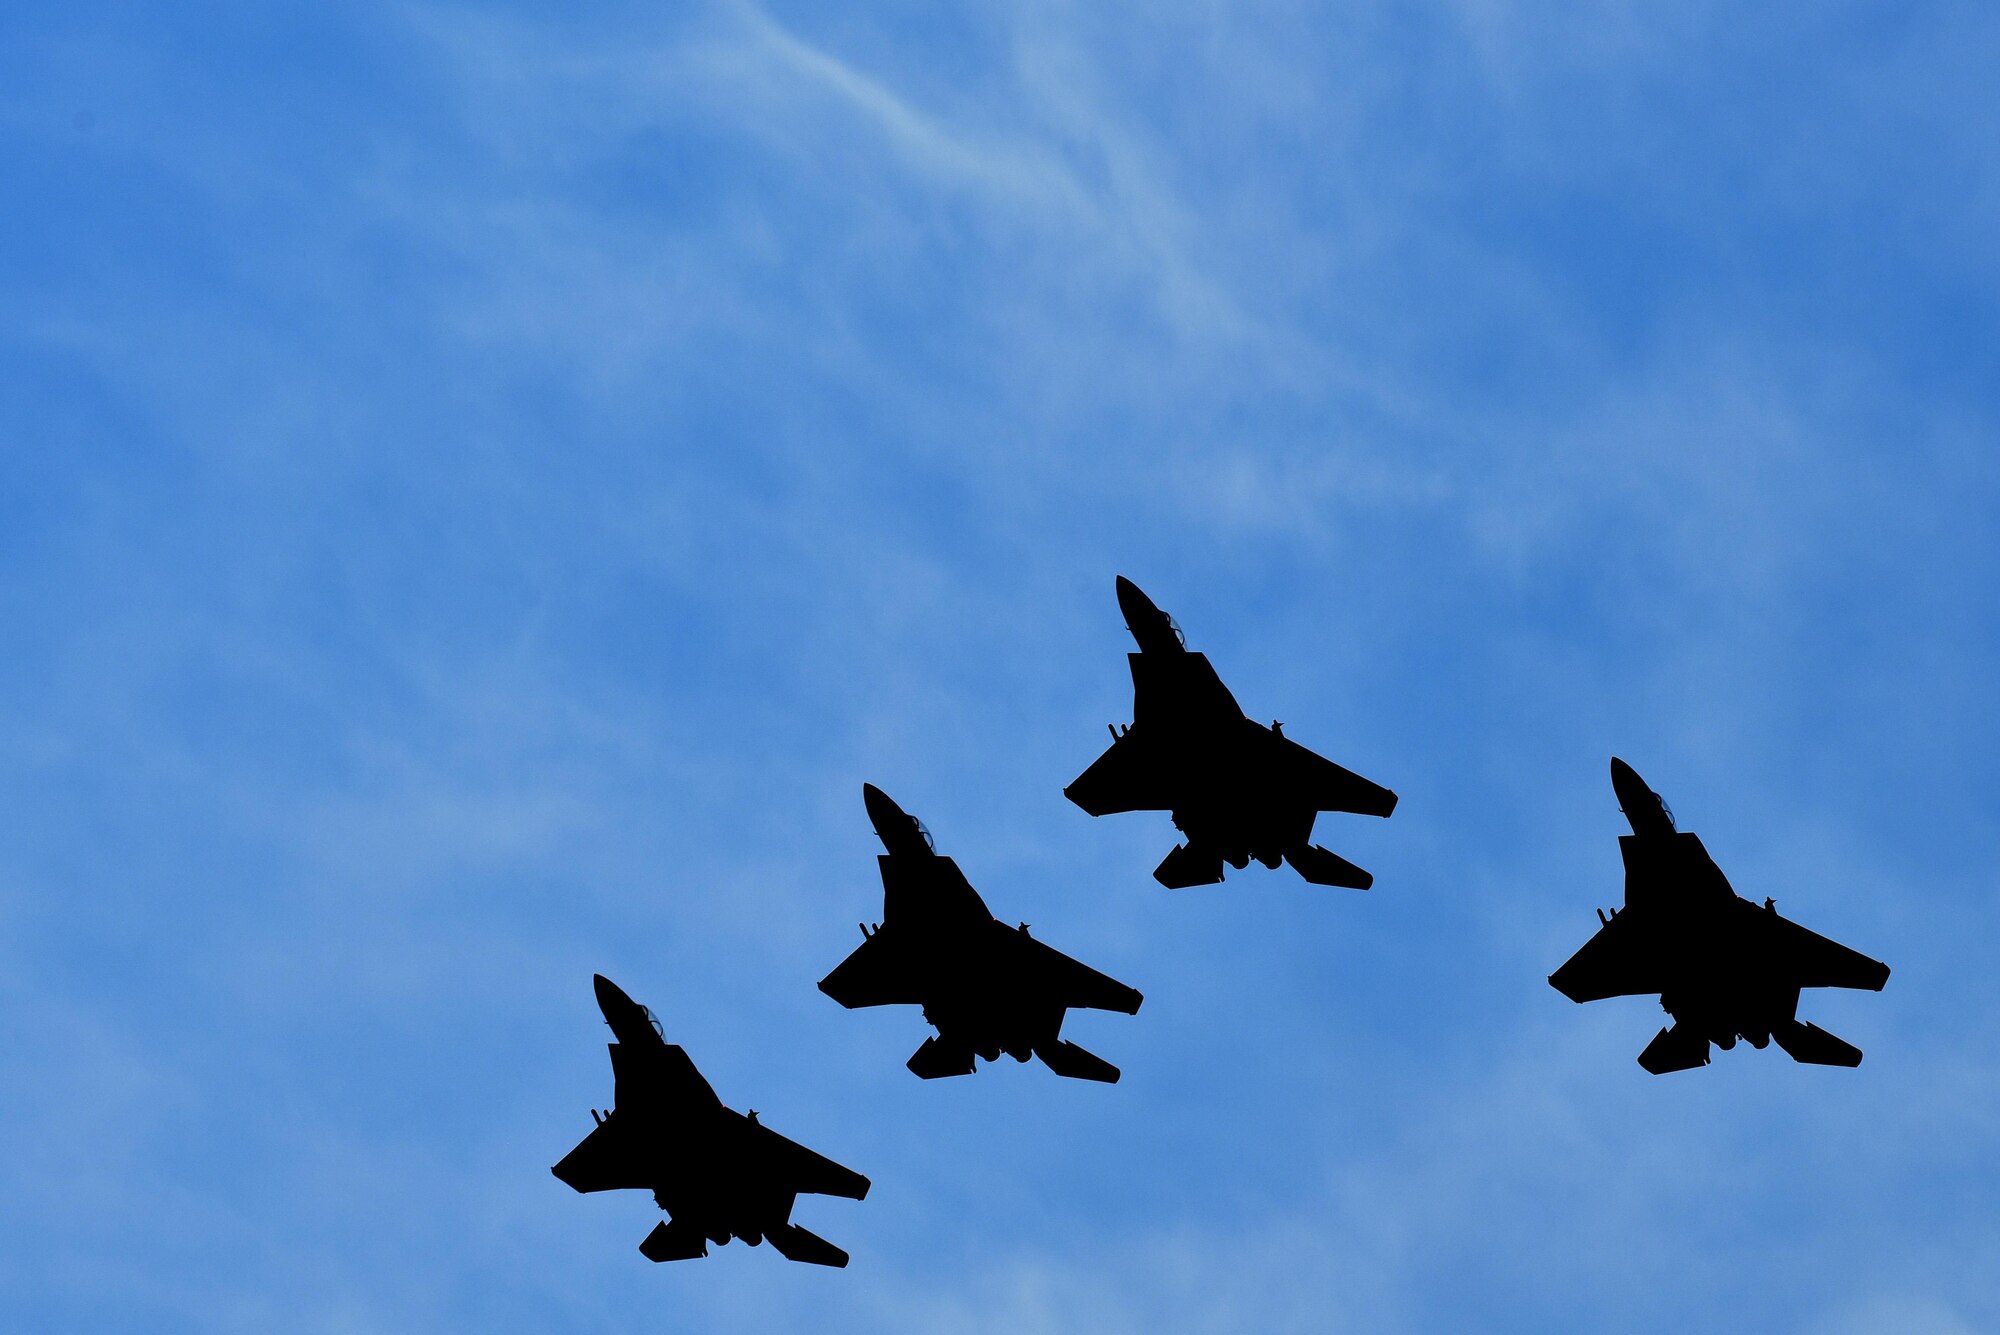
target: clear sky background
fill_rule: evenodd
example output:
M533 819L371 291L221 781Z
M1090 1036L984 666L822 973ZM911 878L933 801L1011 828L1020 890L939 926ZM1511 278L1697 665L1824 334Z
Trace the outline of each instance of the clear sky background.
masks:
M2000 721L2000 461L2000 14L1990 4L1113 4L15 4L0 23L0 1324L14 1330L1665 1331L1957 1332L2000 1328ZM1645 998L1574 1007L1544 982L1622 893L1611 755L1631 760L1746 894L1893 966L1885 993L1811 992L1801 1013L1867 1051L1855 1072L1738 1048L1702 1071L1654 1079L1633 1060L1663 1018ZM1116 573L1172 611L1253 715L1402 795L1394 818L1322 817L1319 838L1378 876L1365 895L1252 868L1219 888L1167 893L1148 874L1174 838L1164 814L1089 819L1060 796L1131 710ZM1110 1088L1004 1062L965 1080L919 1083L902 1064L928 1031L911 1009L844 1012L813 987L881 913L864 780L923 818L997 912L1147 994L1137 1017L1080 1012L1065 1032L1125 1070ZM834 1272L731 1244L702 1262L653 1267L634 1248L660 1216L642 1193L577 1196L547 1173L611 1096L593 970L650 1004L727 1101L874 1179L867 1202L805 1197L796 1219L854 1253Z

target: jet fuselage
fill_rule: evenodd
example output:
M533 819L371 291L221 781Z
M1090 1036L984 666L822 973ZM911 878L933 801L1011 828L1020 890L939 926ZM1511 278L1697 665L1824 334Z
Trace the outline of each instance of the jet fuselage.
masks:
M760 1173L752 1141L759 1128L743 1115L724 1109L725 1116L709 1129L695 1152L678 1154L659 1165L652 1190L655 1203L678 1223L690 1225L720 1246L736 1237L756 1246L773 1230L789 1224L796 1197Z
M1244 736L1250 730L1271 738L1271 730L1241 716L1224 729L1211 747L1198 734L1191 737L1186 753L1194 762L1176 767L1175 787L1181 797L1170 810L1173 825L1187 836L1190 854L1217 859L1240 871L1253 859L1275 870L1290 851L1309 845L1318 812L1309 806L1285 801L1282 776L1258 761L1263 739ZM1234 768L1217 761L1224 756L1240 758Z
M926 953L940 962L928 975L927 1001L922 1005L923 1018L937 1030L939 1043L995 1062L1003 1052L1025 1063L1037 1049L1057 1044L1066 1010L1048 1001L1046 991L1032 985L1019 963L1020 948L1027 935L1025 927L1010 927L990 918L966 931L940 935Z
M1689 903L1674 907L1658 904L1636 911L1629 906L1619 914L1637 928L1644 926L1654 934L1661 963L1660 1005L1676 1022L1728 1051L1741 1036L1759 1050L1767 1044L1774 1028L1795 1019L1801 988L1786 985L1773 967L1774 945L1766 915L1776 918L1775 909L1762 908L1731 893L1724 904Z

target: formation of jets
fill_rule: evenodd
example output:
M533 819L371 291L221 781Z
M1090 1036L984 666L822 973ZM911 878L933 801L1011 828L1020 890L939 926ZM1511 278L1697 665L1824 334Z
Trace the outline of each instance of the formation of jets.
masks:
M1669 808L1622 759L1611 759L1612 788L1633 832L1618 839L1626 873L1624 907L1599 914L1600 928L1548 981L1576 1003L1627 995L1657 995L1670 1020L1637 1057L1653 1075L1706 1066L1712 1047L1777 1045L1799 1063L1856 1067L1861 1050L1796 1016L1802 989L1820 986L1881 990L1889 967L1783 917L1769 897L1760 905L1738 897L1697 836L1677 829ZM1247 717L1203 654L1189 650L1176 622L1122 576L1116 597L1139 651L1128 655L1134 690L1133 723L1112 729L1113 744L1063 791L1089 815L1163 809L1184 836L1152 873L1168 889L1214 884L1254 859L1273 869L1285 861L1312 884L1369 889L1371 874L1310 840L1320 812L1390 816L1397 795ZM1038 1058L1059 1076L1115 1084L1120 1069L1060 1036L1070 1009L1138 1012L1142 994L996 918L953 860L938 853L927 828L873 785L863 785L865 811L882 845L883 918L818 986L844 1008L915 1005L933 1030L905 1064L922 1080L972 1074L977 1060ZM551 1171L578 1192L647 1189L667 1216L639 1246L650 1261L694 1259L733 1239L771 1246L788 1260L844 1267L848 1253L790 1221L799 1194L865 1198L869 1179L724 1106L681 1047L668 1043L653 1014L600 974L593 985L609 1028L615 1105Z

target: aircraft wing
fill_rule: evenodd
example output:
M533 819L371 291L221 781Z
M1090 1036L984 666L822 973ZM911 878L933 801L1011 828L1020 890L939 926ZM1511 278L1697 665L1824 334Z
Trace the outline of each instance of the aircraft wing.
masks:
M1666 985L1665 972L1654 935L1647 930L1643 920L1635 920L1628 912L1613 917L1548 979L1552 987L1578 1003L1625 995L1659 994Z
M580 1192L628 1189L650 1189L655 1185L646 1169L647 1156L639 1143L635 1120L614 1111L551 1170L557 1178Z
M1065 1008L1101 1009L1129 1014L1137 1013L1143 999L1141 993L1091 968L1030 936L1023 929L1010 929L996 923L995 928L1017 937L1022 944L1020 960L1023 971L1041 990L1046 998Z
M821 991L847 1008L902 1004L922 1004L923 1000L918 978L906 952L897 945L898 938L885 927L867 937L849 956L818 984Z
M1397 794L1323 757L1296 742L1273 733L1264 732L1272 745L1270 765L1273 782L1289 796L1299 797L1315 811L1344 812L1389 817L1397 802Z
M1168 759L1151 740L1151 734L1136 724L1117 739L1085 772L1064 789L1065 796L1092 816L1143 810L1171 810L1177 797L1170 787Z
M757 1122L752 1145L759 1167L772 1183L784 1191L796 1194L823 1194L859 1200L865 1198L871 1184L869 1179Z
M1800 987L1838 987L1880 991L1886 984L1890 971L1887 965L1811 931L1771 911L1752 907L1751 912L1768 915L1771 923L1773 949L1787 982Z

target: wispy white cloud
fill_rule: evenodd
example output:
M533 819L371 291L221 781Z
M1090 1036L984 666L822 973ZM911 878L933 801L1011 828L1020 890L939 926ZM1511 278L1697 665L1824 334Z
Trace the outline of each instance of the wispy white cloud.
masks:
M1907 1172L1912 1153L1947 1171L1974 1142L1990 1148L2000 1126L1986 1118L1975 1132L1936 1111L1954 1102L1941 1087L1876 1088L1842 1104L1840 1117L1816 1115L1794 1072L1767 1083L1738 1069L1708 1071L1707 1086L1662 1087L1630 1068L1629 1036L1601 1018L1516 1032L1476 1070L1453 1066L1451 1093L1401 1112L1387 1144L1302 1146L1297 1199L1232 1220L1183 1219L1081 1243L1073 1254L1028 1249L979 1265L963 1291L885 1299L898 1328L1171 1330L1428 1330L1455 1325L1507 1330L1551 1321L1583 1327L1673 1328L1701 1312L1730 1311L1772 1330L1881 1329L1885 1314L1904 1311L1924 1329L1974 1328L2000 1306L2000 1291L1970 1256L1991 1254L1997 1237L1977 1212L1942 1197L1914 1207L1929 1224L1913 1233L1881 1216L1877 1175ZM1927 1286L1921 1302L1908 1295L1913 1275ZM1848 1119L1861 1119L1873 1132L1853 1138ZM1931 1143L1929 1153L1902 1139L1902 1130Z

